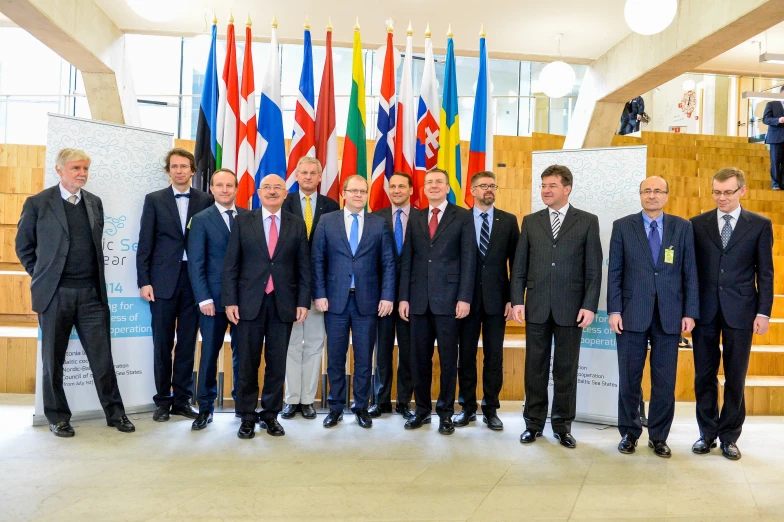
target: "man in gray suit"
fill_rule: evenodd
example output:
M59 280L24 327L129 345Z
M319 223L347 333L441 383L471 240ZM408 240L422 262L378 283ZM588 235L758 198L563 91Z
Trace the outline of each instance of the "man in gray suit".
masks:
M514 320L519 323L526 322L525 402L524 415L526 429L520 437L521 444L533 443L542 433L547 416L551 345L555 344L552 366L554 389L551 422L555 437L567 448L576 448L576 441L571 434L571 424L575 417L577 377L582 329L590 325L597 310L602 278L602 251L597 216L574 208L568 202L573 184L573 175L567 167L553 164L541 174L541 197L547 208L524 217L511 277L511 296Z

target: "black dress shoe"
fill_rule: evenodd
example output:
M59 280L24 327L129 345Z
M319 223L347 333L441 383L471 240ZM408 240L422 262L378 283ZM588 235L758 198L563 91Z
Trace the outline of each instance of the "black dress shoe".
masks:
M653 449L655 455L664 458L671 458L671 451L669 447L665 441L653 441L649 440L648 444L649 448Z
M251 439L255 437L255 422L243 420L237 433L237 436L242 439Z
M371 406L368 410L368 415L372 418L378 418L383 414L392 413L392 409L391 404L385 403L387 404L375 404Z
M633 454L638 443L638 439L631 434L627 434L623 436L623 437L618 446L618 452L625 454Z
M476 413L469 410L464 409L452 419L454 426L459 427L464 427L469 425L469 422L476 420Z
M727 443L722 442L721 447L722 455L726 458L730 460L739 460L741 457L741 453L736 444L731 442Z
M455 429L455 425L451 419L452 418L443 418L440 420L438 432L443 435L450 435L454 433Z
M297 411L299 405L286 404L280 414L283 419L290 419L294 417Z
M327 416L323 422L323 426L326 428L331 428L337 426L338 422L342 420L343 416L342 412L334 411L330 410Z
M530 429L526 429L520 436L520 442L524 444L529 444L535 442L536 438L542 436L542 431L535 431Z
M425 424L431 424L431 416L428 412L428 414L416 414L408 419L404 426L404 428L408 430L412 430L420 428Z
M490 430L499 431L503 430L503 423L498 416L494 413L490 414L485 414L483 417L483 422L487 425Z
M125 414L118 420L110 420L106 422L109 427L115 427L118 431L122 432L127 433L135 432L135 427Z
M575 438L571 434L567 432L568 433L554 433L555 439L559 440L559 444L567 448L572 449L576 448L576 443L577 445Z
M317 417L317 413L313 405L314 404L301 404L301 410L302 416L306 419L314 419Z
M169 408L167 407L157 407L153 415L153 420L156 422L164 422L168 421L170 417Z
M202 412L200 411L197 417L192 424L191 430L202 430L206 428L208 424L213 422L213 412Z
M395 412L400 414L407 420L415 416L415 413L409 408L408 404L398 403L395 408Z
M701 437L692 445L692 452L696 454L707 454L711 451L709 450L717 447L716 439L708 439Z
M234 417L237 418L241 419L242 418L242 414L239 413L235 411L235 413Z
M266 430L267 434L274 437L279 437L285 435L285 431L281 425L276 418L267 419L264 423Z
M368 429L372 427L372 419L369 414L368 410L364 410L355 411L355 416L359 426L363 428Z
M170 414L173 415L178 415L186 417L186 418L195 419L198 417L198 413L191 405L186 403L187 404L175 405L171 407Z
M53 424L49 424L50 430L55 436L62 437L72 437L76 434L69 421L63 421Z

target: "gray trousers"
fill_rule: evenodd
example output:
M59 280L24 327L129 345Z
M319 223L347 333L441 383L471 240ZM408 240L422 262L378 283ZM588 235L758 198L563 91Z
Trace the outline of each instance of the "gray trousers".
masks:
M286 364L286 388L285 403L290 404L312 404L315 400L321 369L322 355L325 342L325 333L324 314L318 311L313 303L312 303L306 319L302 324L293 324L288 349Z

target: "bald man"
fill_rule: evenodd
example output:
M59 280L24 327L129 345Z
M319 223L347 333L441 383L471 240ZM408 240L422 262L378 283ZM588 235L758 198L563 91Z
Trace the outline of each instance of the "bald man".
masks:
M238 215L233 226L224 260L222 298L228 319L237 326L237 348L239 360L239 379L236 389L236 411L243 418L237 435L241 440L255 437L255 424L258 420L272 437L286 434L276 418L283 407L283 392L288 344L293 323L301 324L307 316L311 301L310 251L305 220L292 214L282 212L281 208L287 194L285 181L277 175L268 175L262 179L258 192L262 207L254 211ZM257 414L256 409L259 392L258 373L263 347L265 361L264 381L261 396L261 412Z

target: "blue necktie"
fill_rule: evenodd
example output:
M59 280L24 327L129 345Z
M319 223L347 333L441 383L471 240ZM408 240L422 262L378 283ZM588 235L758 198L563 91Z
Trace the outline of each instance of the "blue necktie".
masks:
M185 198L188 199L190 198L190 193L188 192L189 193L179 194L175 194L175 199Z
M400 256L402 252L403 244L403 229L401 217L402 209L399 209L396 214L395 227L394 234L397 252L398 256Z
M650 223L650 230L648 238L651 251L653 258L654 266L657 264L661 246L661 239L658 232L658 224L655 220Z
M358 247L359 237L358 214L351 214L353 221L351 225L349 240L352 256L355 255ZM355 287L354 274L352 272L350 289Z

